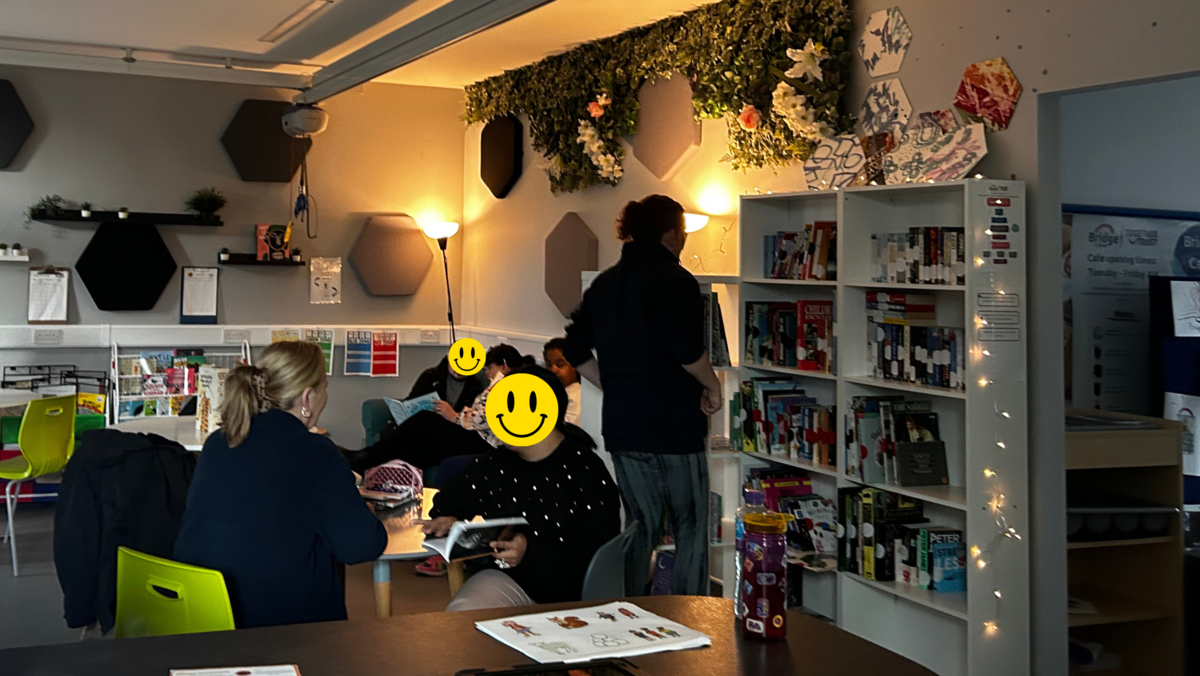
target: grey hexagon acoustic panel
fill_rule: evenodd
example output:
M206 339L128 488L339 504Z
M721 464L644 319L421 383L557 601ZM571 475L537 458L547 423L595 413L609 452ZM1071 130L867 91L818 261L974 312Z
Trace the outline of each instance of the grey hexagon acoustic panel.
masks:
M548 235L545 241L545 291L564 317L568 317L580 302L582 293L581 271L598 270L598 239L583 220L575 212L568 212Z
M34 127L33 122L11 82L7 80L0 80L0 170L9 167L20 149L31 134Z
M638 91L640 108L638 122L635 134L630 142L635 157L660 180L667 181L699 150L701 139L701 125L695 118L691 85L686 76L677 73L668 79L662 79L644 84Z
M426 237L414 219L406 215L374 216L369 219L351 249L349 261L368 293L373 296L392 296L409 295L414 294L428 271L434 256Z
M75 264L75 269L98 309L105 311L144 311L153 309L162 292L172 279L177 268L176 262L154 225L106 223L100 225Z
M241 180L252 182L290 182L312 144L312 139L298 139L287 135L282 128L282 116L289 103L284 101L246 99L241 105L222 135L221 141Z
M523 126L515 115L509 115L494 119L487 123L481 133L480 148L480 167L481 179L491 192L498 199L504 199L521 176L523 156Z

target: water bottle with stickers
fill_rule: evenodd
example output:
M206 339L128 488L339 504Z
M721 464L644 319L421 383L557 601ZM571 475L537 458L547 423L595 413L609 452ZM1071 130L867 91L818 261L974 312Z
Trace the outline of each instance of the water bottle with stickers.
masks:
M787 588L786 537L787 523L794 517L772 512L747 514L744 519L745 534L741 559L741 585L737 594L745 613L739 620L744 637L768 640L782 640L786 638L786 610Z
M735 581L734 590L742 589L742 569L744 553L745 533L744 524L745 517L750 514L761 514L767 511L764 505L765 496L762 491L751 489L745 489L743 495L744 505L737 510L735 516ZM735 614L740 619L745 616L746 609L742 604L740 590L735 593Z

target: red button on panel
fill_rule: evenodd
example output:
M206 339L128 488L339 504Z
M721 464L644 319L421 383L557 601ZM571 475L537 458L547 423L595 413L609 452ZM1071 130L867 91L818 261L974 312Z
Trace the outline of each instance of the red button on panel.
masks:
M1007 207L1011 206L1011 198L987 198L987 205L994 207Z
M998 242L992 241L992 249L1009 249L1011 242Z

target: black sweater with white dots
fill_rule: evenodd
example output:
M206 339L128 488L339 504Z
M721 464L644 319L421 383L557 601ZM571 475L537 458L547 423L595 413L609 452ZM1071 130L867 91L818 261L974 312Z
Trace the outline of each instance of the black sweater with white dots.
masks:
M595 452L568 438L548 457L538 462L527 462L514 452L502 447L473 461L454 482L435 496L431 517L449 516L465 521L479 515L485 518L524 517L530 524L524 531L528 544L521 563L506 571L536 603L548 603L580 600L585 573L596 550L620 533L619 492L607 469Z

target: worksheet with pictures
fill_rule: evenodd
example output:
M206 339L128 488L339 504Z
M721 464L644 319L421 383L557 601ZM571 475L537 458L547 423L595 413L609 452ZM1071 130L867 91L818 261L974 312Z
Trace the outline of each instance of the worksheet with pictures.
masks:
M660 652L711 646L711 637L648 612L631 603L615 602L595 607L533 614L475 623L479 630L539 662L580 662L603 658L628 657Z

